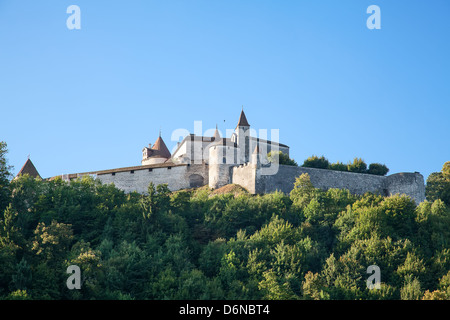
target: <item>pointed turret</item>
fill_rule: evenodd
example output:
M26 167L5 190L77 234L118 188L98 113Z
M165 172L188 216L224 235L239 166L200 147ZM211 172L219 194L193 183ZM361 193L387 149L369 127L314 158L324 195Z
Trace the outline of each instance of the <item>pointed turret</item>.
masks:
M247 120L246 116L244 112L243 107L242 108L238 123L236 128L241 127L250 127L250 125Z
M215 141L219 141L217 140L221 139L220 132L219 134L218 128L216 123L216 128L213 136L214 140Z
M141 163L142 165L160 163L166 162L167 160L171 158L171 154L161 136L161 131L159 135L159 136L153 145L149 144L149 147L145 147L143 150L143 157Z
M171 154L163 140L161 136L159 136L152 148L154 150L159 152L155 152L155 155L158 155L165 158L170 158L171 156Z
M250 145L250 125L247 120L247 119L242 106L241 112L237 126L235 130L236 136L236 142L240 150L239 163L246 163L250 161L251 154Z
M32 177L34 178L38 178L42 179L40 175L32 162L29 158L28 158L26 162L23 166L19 172L16 177L21 176L27 174Z

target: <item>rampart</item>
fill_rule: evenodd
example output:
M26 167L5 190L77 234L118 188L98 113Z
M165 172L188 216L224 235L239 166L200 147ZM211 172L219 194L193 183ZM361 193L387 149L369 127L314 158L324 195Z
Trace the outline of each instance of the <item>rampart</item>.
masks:
M280 165L277 173L273 175L262 175L261 170L251 166L241 166L234 169L233 177L243 175L247 179L254 180L246 182L243 186L253 193L269 193L278 190L288 194L293 189L295 180L299 176L304 173L308 173L311 181L314 187L326 190L332 188L348 189L352 194L362 194L369 192L388 196L396 194L405 194L410 196L417 204L425 200L425 189L423 176L419 173L399 173L387 176L381 176L369 174L358 173L321 169ZM255 171L254 175L250 171Z

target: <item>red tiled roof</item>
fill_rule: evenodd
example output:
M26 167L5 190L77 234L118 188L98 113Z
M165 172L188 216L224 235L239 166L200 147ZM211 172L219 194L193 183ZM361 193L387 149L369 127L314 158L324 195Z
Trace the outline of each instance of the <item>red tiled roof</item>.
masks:
M151 149L153 150L157 150L159 152L155 152L154 155L155 155L166 158L170 158L171 156L171 154L166 145L161 137L160 135L154 144Z

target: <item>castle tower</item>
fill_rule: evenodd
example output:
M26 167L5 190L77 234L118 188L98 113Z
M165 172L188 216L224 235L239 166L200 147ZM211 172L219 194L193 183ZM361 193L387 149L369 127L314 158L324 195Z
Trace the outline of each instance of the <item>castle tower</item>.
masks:
M144 147L142 151L143 153L143 157L141 163L143 165L162 163L166 162L167 160L171 158L171 154L163 140L160 133L159 137L158 138L152 147L150 143L148 147Z
M209 148L209 182L208 184L210 188L219 188L230 183L231 181L231 168L236 165L237 159L237 151L236 144L228 139L221 138L215 141Z
M240 156L239 163L246 163L250 161L250 125L248 122L242 107L242 109L239 120L237 126L235 130L236 136L236 142L239 149L240 147Z

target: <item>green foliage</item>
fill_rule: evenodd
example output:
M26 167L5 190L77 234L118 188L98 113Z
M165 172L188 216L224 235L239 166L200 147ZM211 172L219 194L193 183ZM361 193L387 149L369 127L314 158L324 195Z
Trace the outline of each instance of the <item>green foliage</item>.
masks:
M12 167L8 165L7 158L6 160L6 155L8 151L6 142L0 140L0 213L6 207L9 201L10 193L9 185L9 181L11 177L11 171Z
M8 183L11 193L0 217L0 299L234 299L450 299L450 211L444 200L439 198L417 205L407 196L353 195L347 190L331 189L325 191L314 188L307 173L297 178L292 192L288 195L278 192L262 195L235 193L216 194L206 188L186 191L170 192L166 185L150 185L147 194L125 193L110 185L104 185L88 177L69 182L58 179L50 181L23 176ZM78 265L81 271L82 290L69 290L66 285L68 265ZM376 264L381 270L381 288L369 290L366 286L367 268Z
M340 171L344 171L360 173L365 173L385 176L389 171L386 165L377 163L371 163L368 168L366 163L360 158L354 158L353 162L349 162L348 165L338 161L335 163L331 163L323 156L319 157L314 155L305 160L302 166L305 167L325 169Z
M444 164L441 172L437 172L431 173L427 179L426 184L426 190L425 194L428 201L432 201L440 199L448 206L450 206L450 161Z
M307 158L304 162L302 166L304 167L317 168L324 169L328 169L330 165L328 160L323 156L319 157L315 155L312 156Z
M347 168L349 172L362 173L366 173L367 171L367 164L360 158L354 158L353 162L349 162L347 166Z
M389 169L385 166L387 165L376 163L371 163L368 168L367 173L371 174L384 176L385 175L389 172Z
M338 162L330 164L328 168L328 169L332 170L341 171L347 171L348 169L347 165L338 161Z
M274 153L271 150L267 155L268 161L271 162L276 162L282 165L297 166L298 166L297 162L289 157L289 156L281 151Z

